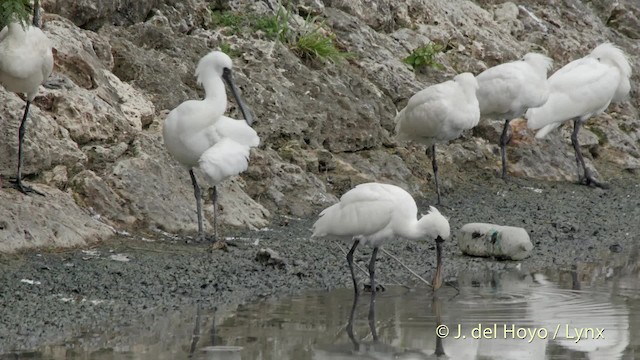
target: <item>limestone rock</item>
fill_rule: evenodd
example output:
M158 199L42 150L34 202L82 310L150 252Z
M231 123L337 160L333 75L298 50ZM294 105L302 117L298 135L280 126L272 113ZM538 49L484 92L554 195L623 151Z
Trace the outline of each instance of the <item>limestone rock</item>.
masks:
M106 239L115 233L112 228L92 218L88 212L77 205L69 194L44 185L38 184L37 188L47 196L26 196L14 190L0 190L0 244L0 253L7 252L12 252L22 248L49 248L65 246L78 246Z

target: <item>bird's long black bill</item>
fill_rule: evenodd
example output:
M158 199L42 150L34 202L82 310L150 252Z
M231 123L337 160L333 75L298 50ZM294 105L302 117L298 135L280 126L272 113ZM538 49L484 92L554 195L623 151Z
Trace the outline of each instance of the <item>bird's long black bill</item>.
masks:
M222 76L225 81L230 88L233 95L237 103L244 118L248 125L252 125L253 121L253 118L250 110L241 97L238 89L233 78L231 69L225 68Z

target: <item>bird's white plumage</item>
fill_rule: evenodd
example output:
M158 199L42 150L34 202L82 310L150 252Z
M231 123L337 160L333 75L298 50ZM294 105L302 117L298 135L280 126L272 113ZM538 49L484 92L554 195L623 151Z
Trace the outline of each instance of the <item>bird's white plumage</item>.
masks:
M213 185L217 185L227 178L239 174L247 169L250 151L250 147L237 142L230 138L223 138L203 153L199 160L199 166L207 178Z
M231 69L231 59L223 53L215 51L208 54L201 59L196 69L198 80L205 88L206 96L204 100L189 100L182 103L170 112L165 121L163 135L166 147L169 152L176 160L189 169L199 165L213 183L217 184L225 178L239 174L247 168L249 149L259 145L260 140L255 130L248 125L246 121L233 119L223 115L227 105L227 98L224 84L221 77L225 67ZM240 162L235 164L235 159Z
M598 46L588 55L580 59L574 60L553 74L548 80L550 91L549 99L543 106L531 109L527 111L528 126L532 129L542 129L536 134L536 138L542 138L566 121L571 119L578 118L583 121L606 110L611 102L624 100L629 93L630 85L631 68L625 54L620 49L609 43L605 43Z
M52 73L54 63L51 43L47 36L38 28L30 25L23 27L17 22L12 22L0 32L0 82L8 91L26 94L29 101L34 99L40 86Z
M451 80L425 88L410 98L406 106L397 115L395 119L396 126L395 130L398 140L409 140L418 142L429 146L436 143L452 140L460 136L463 131L473 128L479 122L480 116L479 105L476 96L478 84L474 76L468 72L458 75Z
M552 59L541 54L533 53L528 53L522 59L498 65L488 69L476 76L479 88L476 94L479 104L481 115L485 117L506 119L510 120L522 116L528 108L541 106L547 101L549 94L549 88L547 84L547 72L552 66Z
M419 239L432 240L439 236L447 240L450 235L450 228L447 220L435 207L431 207L428 214L417 220L418 208L412 196L400 187L394 185L377 183L366 183L357 186L343 195L338 203L331 206L322 211L319 218L313 226L313 237L322 237L329 236L350 239L357 235L364 242L377 246L396 237L400 237L417 240Z

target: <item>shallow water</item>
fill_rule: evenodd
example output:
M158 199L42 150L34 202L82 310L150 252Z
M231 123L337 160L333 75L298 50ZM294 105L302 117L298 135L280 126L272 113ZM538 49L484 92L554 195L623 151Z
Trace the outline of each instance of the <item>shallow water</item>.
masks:
M212 360L269 359L435 359L439 353L454 359L632 359L640 352L640 289L640 265L636 255L635 260L596 265L582 264L573 269L549 270L531 273L514 269L495 272L460 274L453 285L442 288L434 298L429 289L389 288L372 299L369 293L362 294L353 308L353 289L313 292L295 297L240 306L234 310L218 311L191 308L153 314L129 328L95 327L62 344L44 346L29 353L0 355L0 359L183 359L187 358ZM447 332L442 326L448 327L448 336L438 337L436 331ZM353 315L351 332L348 324Z

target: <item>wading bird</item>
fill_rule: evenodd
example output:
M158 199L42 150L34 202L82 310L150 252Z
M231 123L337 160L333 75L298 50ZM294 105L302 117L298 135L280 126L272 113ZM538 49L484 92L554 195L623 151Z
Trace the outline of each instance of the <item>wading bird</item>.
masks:
M343 195L339 202L323 210L319 218L313 226L313 237L331 237L343 240L352 240L353 244L347 255L347 259L356 295L359 290L353 267L353 255L359 243L369 244L373 249L368 268L372 292L376 292L375 279L375 263L378 251L380 247L398 237L414 240L436 240L437 265L432 286L435 291L442 285L442 244L450 235L450 229L448 221L436 208L431 206L429 213L417 220L418 208L412 196L400 187L394 185L378 183L368 183L358 185Z
M533 53L528 53L520 60L498 65L488 69L476 76L479 88L476 94L479 102L481 117L504 119L504 125L500 139L500 146L502 166L502 178L505 179L507 166L506 147L510 139L508 132L509 128L509 122L513 119L523 116L528 109L542 106L549 96L549 88L547 84L547 72L552 66L552 59L541 54Z
M250 149L259 145L260 140L255 130L250 127L253 121L250 110L241 98L232 76L232 60L221 51L212 51L199 61L195 74L199 83L204 87L206 95L204 100L187 100L171 111L166 118L163 129L163 138L168 152L181 164L187 168L193 185L196 200L199 240L204 240L201 191L193 171L194 167L199 167L213 186L211 195L214 205L214 246L224 247L224 240L217 241L217 185L227 178L237 175L247 169ZM224 81L228 84L245 120L238 120L223 116L228 104Z
M26 94L26 103L18 134L18 156L17 175L15 181L11 181L14 187L25 194L32 192L42 195L44 194L23 183L22 178L23 146L27 120L31 103L35 98L41 84L45 82L52 72L54 63L52 46L47 36L38 28L40 19L39 8L39 0L34 0L33 25L25 25L18 21L12 20L0 33L0 83L8 91Z
M478 84L474 76L470 73L463 73L456 76L451 80L425 88L410 98L406 106L397 115L395 119L396 126L395 131L398 140L410 140L427 145L427 155L431 151L433 169L437 195L437 205L441 204L441 195L439 186L435 144L452 140L458 138L464 131L472 128L478 124L480 117L479 105L476 96Z
M590 118L605 111L611 102L619 102L625 100L630 90L631 67L624 52L611 43L605 43L598 46L588 55L580 59L574 60L557 71L548 79L550 94L546 103L541 107L529 109L526 114L528 125L531 129L541 129L536 133L536 138L544 138L547 134L561 125L566 121L573 119L574 126L571 138L576 157L578 182L583 184L603 187L607 185L596 181L586 166L583 158L578 139L578 133L580 126ZM581 167L584 173L584 179L581 173Z

